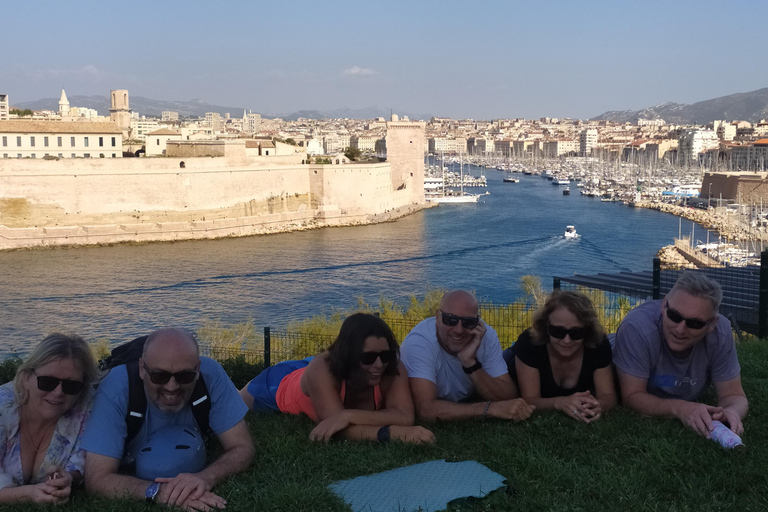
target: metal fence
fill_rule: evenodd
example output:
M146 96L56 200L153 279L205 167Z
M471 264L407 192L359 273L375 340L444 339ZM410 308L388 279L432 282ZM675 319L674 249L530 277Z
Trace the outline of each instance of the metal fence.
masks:
M684 265L679 265L674 269L662 269L660 259L654 258L652 272L621 273L615 274L600 274L589 276L578 275L554 278L553 287L565 289L600 290L613 300L625 299L632 306L641 301L659 299L669 292L682 272L700 272L717 281L723 289L723 300L719 312L728 317L737 333L745 331L761 338L768 338L768 251L764 251L761 256L761 266L723 266L696 268L688 268Z
M657 257L653 265L653 271L585 276L554 277L553 288L578 290L587 295L595 306L600 320L607 332L615 332L627 312L642 301L661 298L672 288L683 269L663 269ZM721 284L724 296L720 312L730 319L738 335L742 330L768 339L768 250L762 253L762 265L758 267L720 267L691 270L704 273ZM246 363L263 363L265 367L286 360L299 359L319 354L333 343L336 335L296 332L280 328L264 327L263 334L259 333L246 344L201 344L202 354L221 360L243 358ZM529 299L509 304L480 303L480 314L484 321L496 330L503 348L510 346L524 330L532 325L533 315L540 305ZM409 318L380 315L390 325L398 341L402 342L407 335L423 318Z

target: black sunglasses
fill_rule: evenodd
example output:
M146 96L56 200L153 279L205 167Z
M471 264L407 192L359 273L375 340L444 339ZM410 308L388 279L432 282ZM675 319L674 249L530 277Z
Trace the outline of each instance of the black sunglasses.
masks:
M588 330L584 327L576 327L568 329L568 328L547 323L547 333L552 337L558 339L564 339L567 334L572 340L583 340Z
M714 320L714 318L705 321L700 319L694 318L687 318L683 316L677 311L671 308L667 304L666 309L666 315L669 320L676 324L678 324L683 321L684 321L687 328L694 330L702 329L703 328Z
M360 363L367 365L373 365L378 357L383 364L394 364L397 360L397 355L396 351L391 349L378 352L363 352L360 357Z
M197 371L188 370L172 373L167 371L159 370L152 371L147 367L146 363L143 363L144 369L149 376L152 383L158 385L163 385L169 382L170 378L173 377L178 384L182 385L189 384L194 380L197 375Z
M54 391L61 382L63 393L69 395L77 395L84 389L84 382L59 378L51 376L37 376L34 370L32 370L33 375L35 375L37 380L37 386L40 391L47 392Z
M480 320L480 316L474 317L462 317L448 313L440 310L441 313L442 323L450 327L456 326L460 321L464 329L471 330L475 328L478 324Z

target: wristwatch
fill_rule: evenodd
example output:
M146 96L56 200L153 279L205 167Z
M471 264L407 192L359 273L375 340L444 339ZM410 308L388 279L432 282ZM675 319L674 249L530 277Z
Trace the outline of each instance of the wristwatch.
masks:
M390 426L386 425L381 427L378 431L377 436L378 442L381 444L388 444L390 440Z
M160 489L161 483L157 482L152 482L147 488L145 492L145 501L149 504L153 504Z
M465 374L470 374L482 368L482 365L479 360L476 359L476 363L473 365L469 367L465 367L461 366Z

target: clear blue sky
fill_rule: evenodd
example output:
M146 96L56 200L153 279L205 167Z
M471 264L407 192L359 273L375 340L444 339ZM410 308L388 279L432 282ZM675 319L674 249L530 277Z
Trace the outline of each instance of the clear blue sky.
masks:
M143 1L49 1L25 0L4 3L4 25L0 33L2 56L0 92L9 94L11 103L58 96L63 86L69 95L108 95L110 89L128 89L130 94L160 100L200 100L217 105L248 108L267 114L288 113L303 109L326 110L375 106L400 112L455 117L493 118L550 116L588 118L608 110L637 109L668 101L687 103L768 87L765 20L768 14L767 0L745 0L735 3L709 0L621 1L437 1L433 0L331 1Z

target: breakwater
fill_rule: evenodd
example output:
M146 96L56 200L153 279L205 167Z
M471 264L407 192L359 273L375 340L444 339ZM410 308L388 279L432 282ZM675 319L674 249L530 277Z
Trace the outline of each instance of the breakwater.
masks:
M756 229L745 221L739 218L738 212L721 207L710 210L704 210L656 201L640 201L631 204L636 207L651 209L681 217L696 223L709 230L717 231L722 238L733 241L758 240L768 240L768 232L764 229Z

